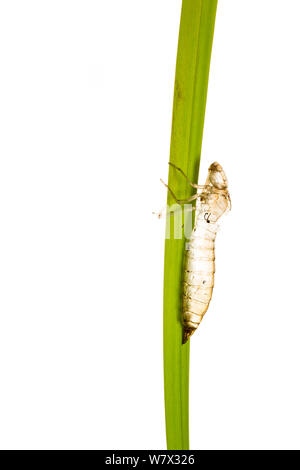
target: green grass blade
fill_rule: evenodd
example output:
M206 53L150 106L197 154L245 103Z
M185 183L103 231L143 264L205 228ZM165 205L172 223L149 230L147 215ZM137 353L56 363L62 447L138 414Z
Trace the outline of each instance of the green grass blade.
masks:
M204 121L211 53L217 4L217 0L183 0L182 7L177 58L173 108L173 113L170 160L184 171L192 181L197 181L198 177ZM185 239L175 239L171 230L170 239L166 239L165 247L164 288L164 369L165 405L167 448L171 450L189 449L189 342L182 346L181 307L181 291L182 267ZM183 177L170 166L168 182L178 198L185 198L193 194L190 188ZM168 193L168 204L175 203Z

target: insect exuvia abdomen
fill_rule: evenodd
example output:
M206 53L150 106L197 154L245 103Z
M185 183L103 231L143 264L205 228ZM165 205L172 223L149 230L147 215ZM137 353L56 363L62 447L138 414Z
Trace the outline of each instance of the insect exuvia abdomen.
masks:
M183 341L185 343L197 328L201 321L207 310L212 296L212 292L214 284L215 260L215 241L217 226L213 224L208 224L202 220L196 219L196 224L192 232L185 255L183 283L183 306L182 306L184 334Z

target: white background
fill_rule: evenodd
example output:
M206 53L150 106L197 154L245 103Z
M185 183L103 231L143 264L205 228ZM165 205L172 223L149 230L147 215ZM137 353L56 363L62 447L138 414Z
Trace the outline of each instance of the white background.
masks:
M113 449L160 449L165 447L162 352L162 303L164 224L151 214L164 205L166 194L158 179L167 177L174 77L181 0L125 1L35 1L1 1L0 8L0 448ZM298 1L260 0L220 0L217 14L204 135L200 180L205 178L208 165L216 159L224 166L230 185L232 208L218 235L216 285L209 311L191 342L190 417L191 449L300 448L300 386L299 213L300 141L299 136L300 84L300 5Z

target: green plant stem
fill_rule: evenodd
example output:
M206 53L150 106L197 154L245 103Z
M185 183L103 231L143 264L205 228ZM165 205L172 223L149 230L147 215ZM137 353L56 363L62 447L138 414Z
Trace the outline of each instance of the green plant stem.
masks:
M183 0L182 7L176 69L173 110L170 161L182 169L192 181L196 182L198 178L205 112L210 61L217 4L217 0ZM164 292L164 373L166 426L167 448L171 450L189 450L189 342L182 346L181 306L182 284L182 267L185 241L182 234L182 239L175 239L173 230L165 243ZM185 179L170 166L168 182L178 198L185 198L190 196L192 192ZM168 204L174 204L172 197L168 193Z

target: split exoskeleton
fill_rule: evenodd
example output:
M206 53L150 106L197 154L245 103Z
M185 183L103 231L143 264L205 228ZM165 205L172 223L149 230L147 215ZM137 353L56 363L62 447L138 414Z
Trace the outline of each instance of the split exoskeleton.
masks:
M184 264L182 307L183 341L185 344L198 327L209 306L212 294L214 283L215 261L215 240L218 227L218 221L223 214L231 209L231 203L226 175L222 167L219 163L215 162L210 165L205 185L201 186L191 182L188 179L181 169L170 163L176 169L185 177L190 185L197 189L197 193L189 198L184 200L178 200L172 190L167 185L166 186L178 204L196 201L196 211L195 222L190 239L185 251Z

